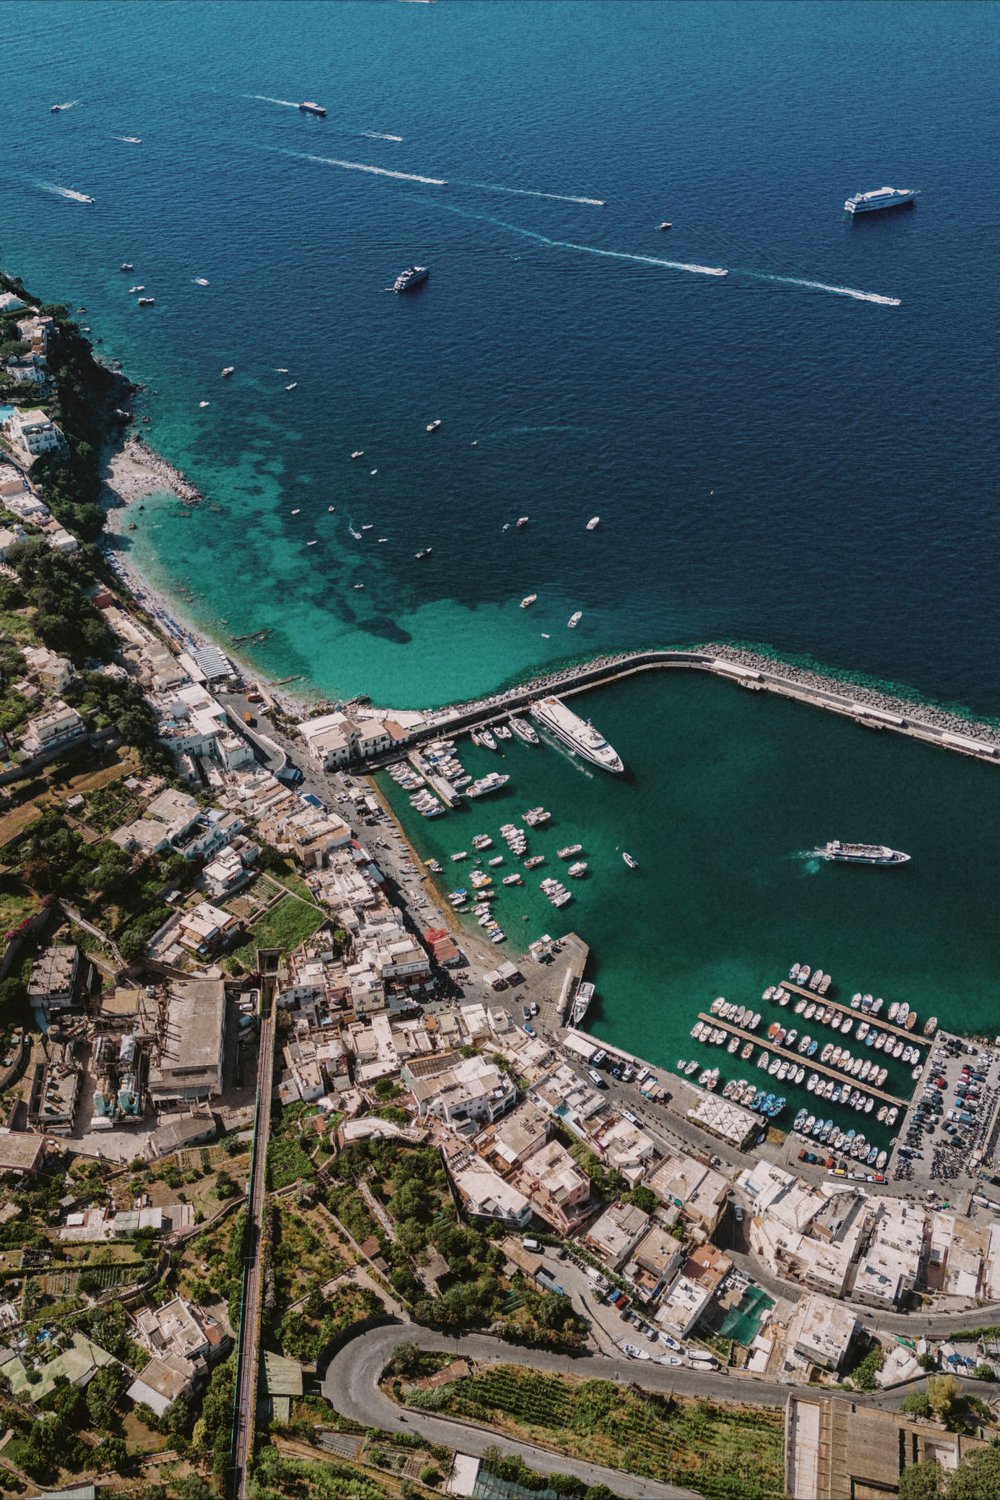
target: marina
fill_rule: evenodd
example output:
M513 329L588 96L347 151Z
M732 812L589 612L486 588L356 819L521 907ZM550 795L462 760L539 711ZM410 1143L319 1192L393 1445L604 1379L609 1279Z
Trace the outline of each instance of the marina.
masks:
M853 1008L824 994L818 995L816 991L807 988L788 979L783 979L780 987L810 1002L820 1001L824 1007L831 1008L842 1015L858 1020L866 1020L866 1013L857 1008ZM911 1045L924 1048L929 1045L929 1039L913 1030L907 1029L887 1020L880 1013L874 1016L867 1017L879 1031L887 1032Z
M803 1058L792 1052L783 1051L767 1040L766 1036L746 1030L709 1013L699 1012L698 1020L712 1028L724 1030L730 1035L738 1037L741 1042L751 1044L755 1050L766 1050L774 1057L794 1060L805 1068L807 1072L815 1072L833 1081L838 1085L854 1084L858 1091L890 1106L905 1108L907 1100L870 1085L867 1081L853 1080L843 1073L821 1062L815 1057Z

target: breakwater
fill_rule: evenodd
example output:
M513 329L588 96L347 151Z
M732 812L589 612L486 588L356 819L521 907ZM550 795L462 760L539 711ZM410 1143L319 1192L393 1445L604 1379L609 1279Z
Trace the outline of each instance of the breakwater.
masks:
M763 656L748 649L713 643L694 650L650 650L609 655L542 675L497 694L429 712L425 725L412 733L409 743L419 743L492 723L548 694L570 696L641 672L665 669L691 669L726 678L749 690L766 691L848 717L871 730L895 732L975 758L1000 764L1000 726L986 721L970 721L957 713L932 705L917 704L874 687L847 682ZM398 757L398 750L376 758L375 765ZM368 711L391 717L391 709Z

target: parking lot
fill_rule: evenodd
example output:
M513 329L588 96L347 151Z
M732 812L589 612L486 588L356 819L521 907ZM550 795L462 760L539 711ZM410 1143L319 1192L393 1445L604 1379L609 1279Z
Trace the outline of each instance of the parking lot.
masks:
M979 1174L993 1172L992 1158L996 1150L997 1106L1000 1095L1000 1050L939 1032L923 1076L905 1118L890 1166L893 1180L911 1182L917 1187L938 1187L945 1198L951 1200L964 1189L979 1185Z

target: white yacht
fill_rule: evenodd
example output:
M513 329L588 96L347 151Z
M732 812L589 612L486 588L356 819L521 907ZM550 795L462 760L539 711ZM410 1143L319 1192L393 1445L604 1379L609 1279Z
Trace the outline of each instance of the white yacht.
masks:
M548 696L536 702L531 709L532 716L553 733L576 755L616 775L624 771L623 763L617 753L589 721L581 719L554 696Z

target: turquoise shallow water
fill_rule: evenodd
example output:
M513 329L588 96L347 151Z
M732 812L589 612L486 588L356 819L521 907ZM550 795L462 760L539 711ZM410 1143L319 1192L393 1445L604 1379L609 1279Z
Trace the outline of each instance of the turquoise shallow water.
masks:
M720 637L756 641L998 712L994 334L998 321L994 223L996 8L977 4L557 4L494 0L488 5L10 3L4 6L6 75L17 81L0 163L0 259L45 296L66 300L137 380L150 437L209 497L194 511L153 498L120 540L158 584L191 594L184 610L221 639L268 629L253 658L263 671L329 692L419 707L490 689L568 654ZM538 847L583 841L594 869L568 913L595 951L595 1030L668 1066L688 1053L693 1010L719 993L750 999L799 957L832 971L846 993L864 984L954 1022L992 1028L996 772L717 684L665 675L594 694L587 707L629 761L629 780L595 779L554 751L511 750L516 792L478 811L415 829L432 844L542 801L557 815ZM897 842L916 856L904 872L811 869L797 853L834 834ZM850 224L839 208L846 194L889 181L923 190L915 211ZM425 290L401 299L381 290L413 259L433 268ZM557 913L534 900L526 924L512 896L513 928L559 931ZM305 96L328 104L327 120L308 119L292 106ZM727 268L723 279L678 269L667 261ZM142 281L157 306L140 310L126 289ZM620 862L621 845L643 862L633 879ZM65 199L64 188L93 194L93 208Z
M151 503L122 541L162 583L191 589L190 613L223 638L269 629L254 658L270 674L407 706L478 692L573 652L724 637L760 641L996 711L1000 673L994 648L997 410L991 399L997 305L992 194L997 33L989 5L618 3L363 4L10 3L5 5L5 60L17 86L0 164L0 257L46 294L82 306L104 349L145 382L151 437L210 497L195 513ZM887 181L923 190L915 211L850 223L840 207L847 193ZM413 259L431 266L429 285L408 299L381 290ZM327 104L325 121L301 115L293 102L307 96ZM666 262L727 268L726 278L693 274ZM157 305L139 310L126 288L137 280ZM66 200L65 188L94 195L94 207ZM857 299L855 292L900 299L899 307Z
M445 890L467 883L446 856L470 845L473 832L490 832L503 853L498 826L539 803L554 814L550 825L529 833L529 851L547 854L547 865L525 875L526 887L501 894L497 910L513 947L540 934L576 930L591 946L597 998L586 1026L596 1034L667 1068L696 1055L731 1068L724 1048L701 1051L688 1035L696 1016L718 995L768 1011L759 996L798 960L833 973L831 997L846 1000L858 989L909 1002L923 1020L936 1014L944 1027L997 1031L995 922L996 838L1000 820L1000 780L995 769L887 734L875 734L829 714L692 674L664 671L588 693L586 710L623 756L628 774L619 780L584 767L556 748L506 744L501 758L512 783L498 796L431 822L417 816L387 776L381 779L419 852L443 861ZM880 841L913 854L912 863L897 870L821 864L802 855L832 836ZM561 874L555 850L581 841L591 870L583 881L569 881L577 900L557 913L537 888L543 874ZM500 767L501 757L461 742L460 757L471 772ZM895 1063L886 1088L909 1094L909 1070ZM630 872L620 858L626 848L640 861Z

